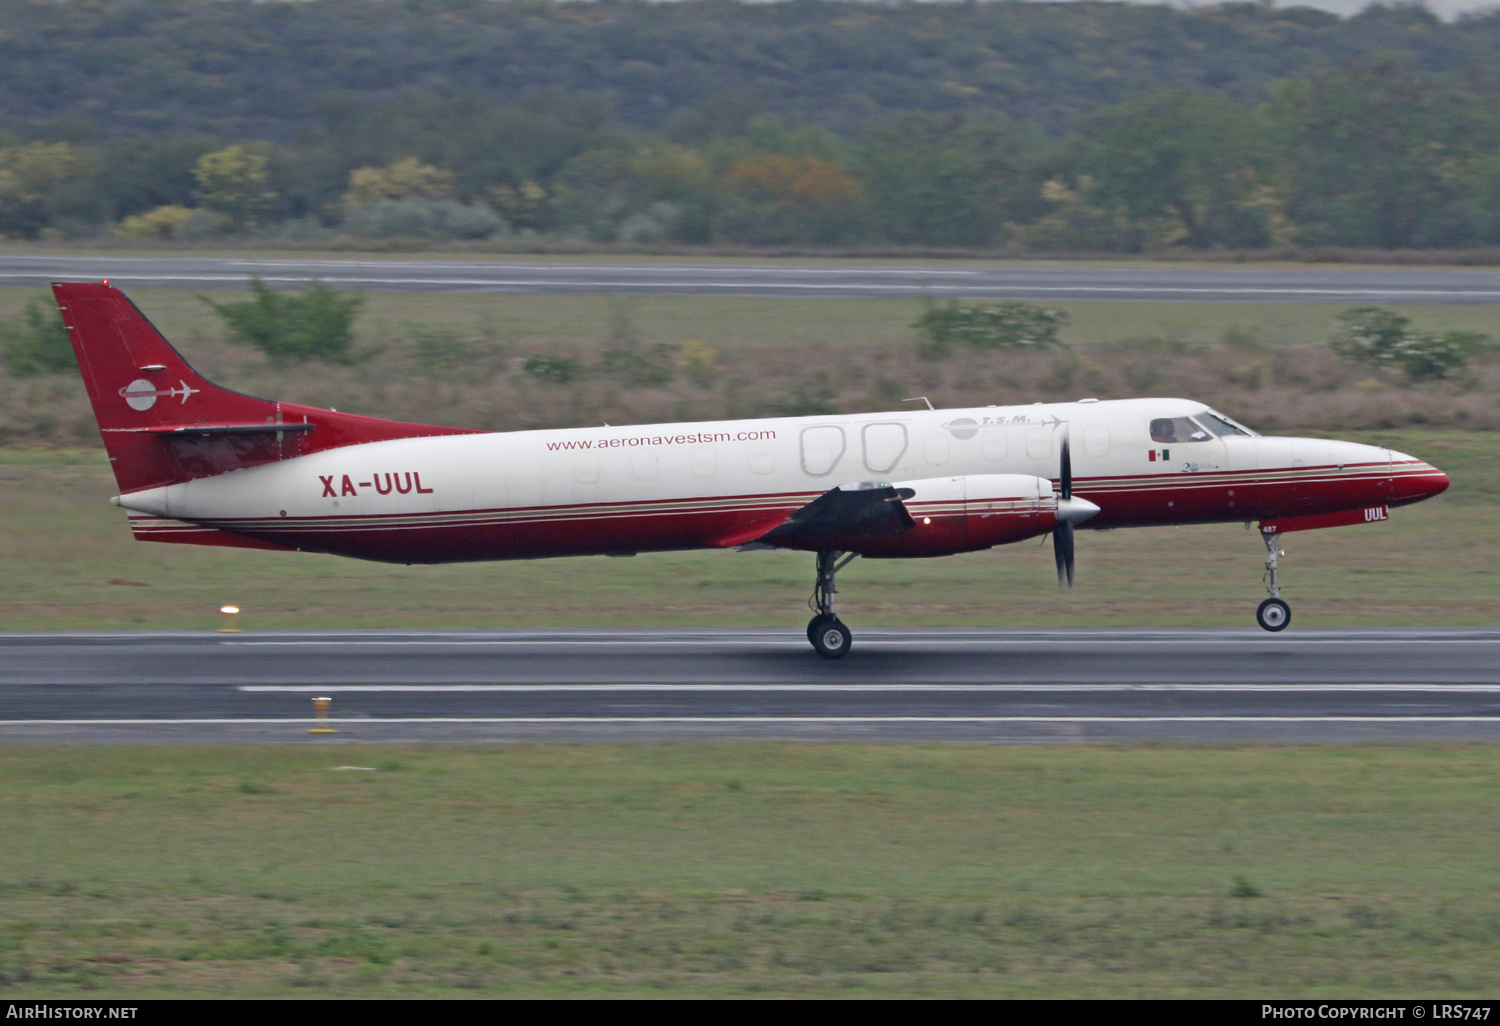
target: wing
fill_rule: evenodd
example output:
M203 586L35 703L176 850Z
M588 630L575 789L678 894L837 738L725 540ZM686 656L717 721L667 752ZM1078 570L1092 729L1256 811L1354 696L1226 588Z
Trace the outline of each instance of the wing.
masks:
M886 484L875 485L847 484L833 489L790 514L786 519L755 536L736 540L736 544L755 547L773 547L816 548L822 540L844 542L852 538L883 536L900 533L913 528L914 522L903 501L916 494L912 488L899 488Z

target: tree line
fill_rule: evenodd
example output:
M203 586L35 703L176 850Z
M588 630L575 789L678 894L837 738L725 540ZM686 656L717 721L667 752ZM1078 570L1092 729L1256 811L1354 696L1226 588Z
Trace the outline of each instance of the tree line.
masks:
M359 5L389 19L390 35L426 43L390 70L385 88L346 88L365 31L328 43L324 94L289 96L280 80L243 95L223 95L229 115L207 120L178 93L211 73L234 82L254 54L275 69L314 29L352 24L346 0L287 5L165 0L129 8L114 0L32 5L0 0L0 95L11 95L0 140L0 235L21 238L94 237L187 239L250 235L283 239L573 237L600 243L791 246L895 245L1109 252L1314 246L1413 248L1500 245L1500 110L1493 81L1499 14L1448 26L1417 8L1374 8L1347 22L1316 11L1233 4L1191 11L1107 4L874 7L811 0L786 5L470 3L433 0ZM62 12L88 8L115 50L114 76L136 59L129 42L196 39L198 48L151 79L179 103L147 126L70 109L71 84L45 99L46 75L20 88L14 59ZM742 92L709 91L695 102L662 94L656 116L643 115L638 91L588 88L630 66L674 67L688 60L741 68ZM464 58L487 38L492 53L509 54L522 38L559 57L550 88L465 87ZM861 114L810 111L765 84L802 67L809 96L831 89L818 61L841 59L868 91ZM1051 52L1054 68L1028 90L1008 89L963 30L974 29L991 65ZM726 23L749 33L716 56L698 52ZM1119 48L1112 67L1088 30L1102 27ZM942 103L928 90L933 74L956 76ZM869 79L883 43L892 82ZM1161 37L1153 66L1140 35L1154 25ZM466 47L451 38L454 23L475 30ZM489 73L524 81L529 63ZM847 84L827 96L835 107L851 102ZM1216 75L1199 52L1208 47L1222 58ZM445 89L428 80L444 67L452 74ZM661 85L640 68L642 90ZM793 48L791 27L809 38Z

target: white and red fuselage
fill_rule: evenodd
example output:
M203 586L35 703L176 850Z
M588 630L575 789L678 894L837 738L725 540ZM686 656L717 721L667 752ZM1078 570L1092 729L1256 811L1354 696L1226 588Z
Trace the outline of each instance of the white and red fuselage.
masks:
M1259 436L1189 399L1139 399L622 427L605 426L499 433L400 423L240 395L208 382L194 371L119 290L95 282L53 285L99 422L136 536L148 540L310 550L390 562L429 563L766 545L887 557L921 557L976 550L1047 534L1057 527L1065 439L1071 452L1071 520L1089 529L1258 520L1289 529L1384 518L1386 510L1443 492L1449 479L1426 462L1388 449L1340 441ZM883 489L888 498L822 504L817 519L798 521L821 496ZM905 513L894 519L878 503L903 501Z
M1181 399L1137 399L1009 407L418 437L355 444L121 495L139 538L212 542L203 528L291 547L385 561L424 563L724 547L751 542L830 489L854 482L880 482L915 488L905 504L916 524L900 534L845 539L836 547L870 556L929 556L985 548L1048 533L1055 524L1059 448L1065 430L1071 438L1074 495L1100 507L1082 527L1098 528L1285 519L1352 510L1380 510L1425 498L1447 487L1446 476L1421 460L1386 449L1348 442L1232 434L1164 443L1151 438L1152 422L1206 413L1203 404Z

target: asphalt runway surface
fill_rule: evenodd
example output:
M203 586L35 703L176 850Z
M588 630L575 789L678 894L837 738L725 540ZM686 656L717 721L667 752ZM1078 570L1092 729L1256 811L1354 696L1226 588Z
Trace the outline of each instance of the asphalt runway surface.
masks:
M0 286L42 286L53 280L108 280L122 288L244 288L253 274L274 287L295 287L315 278L345 290L455 293L610 294L697 296L967 297L988 299L1321 302L1345 304L1407 303L1468 304L1500 302L1500 272L1475 270L1306 266L1270 269L1227 267L1125 267L921 265L742 263L544 261L540 260L284 259L12 255L0 257Z
M642 741L758 739L1020 743L1500 741L1500 629L1303 629L1272 636L1251 628L1153 630L856 630L855 650L842 661L820 660L797 630L578 630L0 633L0 741L11 743L172 743L468 741ZM314 697L332 698L331 734L312 734Z

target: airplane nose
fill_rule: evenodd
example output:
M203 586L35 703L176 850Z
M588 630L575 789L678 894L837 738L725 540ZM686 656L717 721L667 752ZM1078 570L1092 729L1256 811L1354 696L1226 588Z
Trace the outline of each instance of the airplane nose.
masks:
M1423 490L1420 498L1424 499L1439 495L1450 487L1450 479L1445 473L1434 467L1421 478Z
M1391 505L1403 505L1422 501L1440 494L1449 489L1450 481L1448 475L1437 468L1418 459L1399 453L1392 453Z

